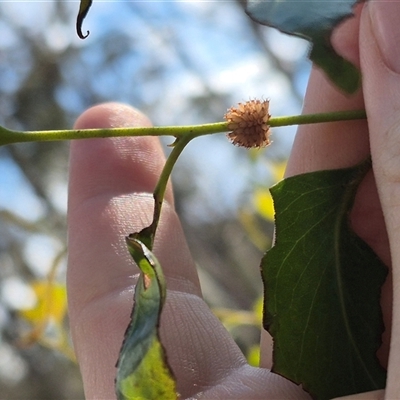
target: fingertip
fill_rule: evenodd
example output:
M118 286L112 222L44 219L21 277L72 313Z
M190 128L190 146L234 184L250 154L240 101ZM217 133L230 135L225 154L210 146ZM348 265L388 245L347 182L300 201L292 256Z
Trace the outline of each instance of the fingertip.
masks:
M359 3L353 8L354 16L346 19L338 25L337 29L334 29L332 33L331 40L332 45L337 53L353 64L358 67L360 66L359 53L359 30L360 20L363 4Z
M137 126L152 126L152 124L148 117L136 109L131 106L121 103L110 102L93 106L81 114L74 125L75 129L106 128Z
M124 137L79 140L74 141L71 146L70 159L70 206L96 196L108 193L113 196L136 192L152 193L165 162L165 157L160 141L155 137L142 137L128 136ZM77 120L75 124L75 129L85 129L151 126L151 121L146 116L136 109L128 105L117 103L105 103L91 108L84 112ZM172 192L169 188L166 194L166 200L173 204Z

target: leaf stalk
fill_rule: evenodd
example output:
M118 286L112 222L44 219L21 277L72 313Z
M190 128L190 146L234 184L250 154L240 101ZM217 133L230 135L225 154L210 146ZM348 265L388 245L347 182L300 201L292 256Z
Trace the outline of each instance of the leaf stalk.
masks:
M138 233L133 233L128 236L141 240L151 251L153 248L155 236L161 214L162 207L168 182L174 167L179 157L186 146L197 134L192 134L176 139L173 148L166 161L153 193L154 203L153 219L151 224Z

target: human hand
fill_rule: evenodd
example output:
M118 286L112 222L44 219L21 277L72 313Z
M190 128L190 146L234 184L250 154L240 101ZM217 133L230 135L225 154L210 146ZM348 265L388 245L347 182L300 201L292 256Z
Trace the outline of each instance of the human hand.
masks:
M153 203L151 194L165 159L156 138L122 138L72 142L69 201L69 245L68 290L71 331L82 374L87 399L114 399L115 364L129 318L137 274L126 248L124 237L129 233L139 230L151 222ZM183 398L193 397L211 399L304 399L309 397L293 384L263 368L253 368L248 366L236 345L202 300L197 275L177 217L173 209L173 195L169 188L153 250L163 266L168 286L167 302L162 316L161 335L178 382L178 389ZM396 214L400 172L396 170L396 156L400 149L395 140L396 127L394 111L400 102L396 97L400 80L399 76L387 69L377 48L368 13L364 12L361 25L361 65L364 76L363 89L369 121L340 123L303 127L299 131L288 168L289 175L321 169L351 166L365 158L369 151L368 132L370 136L375 175L379 192L378 196L373 175L368 176L361 186L352 219L356 231L370 244L386 264L393 262L394 283L398 282L400 249L396 249L400 216ZM313 71L305 103L305 112L320 112L364 107L361 94L348 99L336 91L320 72ZM79 128L89 128L148 125L150 121L130 107L114 104L93 107L81 116L75 125ZM399 389L396 370L400 364L400 344L392 339L386 397L395 399ZM383 290L382 302L386 325L390 327L391 309L391 284L389 279ZM397 338L400 327L399 295L394 292L393 337ZM270 341L264 337L262 344L262 367L270 366ZM358 61L358 39L340 50ZM380 356L381 362L386 363L390 340L387 328ZM372 5L367 7L395 7L397 3ZM354 22L344 29L359 29ZM385 216L389 242L381 211ZM391 10L390 14L399 15L399 11Z
M125 236L150 224L153 210L153 199L151 195L164 163L164 156L158 139L149 137L124 138L77 141L71 144L69 203L69 261L67 278L71 332L82 375L87 399L115 399L114 390L115 365L132 308L133 290L138 274L126 248ZM192 260L177 216L173 208L173 194L169 187L155 241L154 252L161 263L166 277L168 292L161 323L161 339L167 350L168 359L177 378L178 390L183 398L194 397L208 399L300 399L309 397L292 383L266 370L248 366L238 347L201 298L201 292L195 266ZM106 104L91 109L82 115L76 123L76 128L89 128L150 125L146 117L129 107L116 104Z
M400 28L398 22L400 15L400 2L369 1L357 7L357 18L348 20L333 36L333 44L343 56L360 66L363 77L362 91L359 95L347 97L338 92L325 78L321 72L313 71L306 97L304 108L304 113L366 108L368 122L362 121L301 127L298 132L287 170L287 176L316 170L349 167L363 160L371 152L374 170L366 177L359 190L351 217L353 228L375 251L390 268L389 275L382 289L381 305L386 329L382 337L383 343L378 353L381 364L388 368L386 392L378 391L368 395L351 396L345 398L375 398L400 399L400 262L400 211L398 206L400 202L399 184L400 180L400 120L399 116L400 102L400 51L397 44L400 39Z

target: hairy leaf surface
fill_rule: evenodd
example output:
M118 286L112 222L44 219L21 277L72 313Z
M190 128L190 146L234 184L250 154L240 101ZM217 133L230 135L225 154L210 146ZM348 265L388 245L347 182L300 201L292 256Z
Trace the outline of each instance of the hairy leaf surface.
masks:
M388 270L367 244L354 234L349 224L348 215L352 207L357 187L369 167L368 162L353 168L315 172L285 179L271 189L276 211L276 244L265 256L262 263L262 271L265 288L264 326L274 338L273 371L303 386L308 391L317 399L327 399L372 390L385 388L386 373L377 360L376 353L381 343L383 324L380 303L380 291Z
M350 93L356 91L360 84L360 73L354 66L336 53L330 42L330 36L333 28L346 18L352 16L352 10L357 0L326 1L314 0L306 1L302 0L247 0L246 12L253 20L261 24L276 28L285 33L305 38L313 43L309 58L325 71L331 80L342 89Z
M135 289L134 306L131 317L131 322L127 329L117 365L118 369L116 381L117 400L157 400L161 399L170 400L175 400L177 397L175 380L168 365L163 347L160 341L158 331L160 315L166 297L166 286L160 265L154 256L143 243L129 235L127 242L130 253L141 270L141 274Z

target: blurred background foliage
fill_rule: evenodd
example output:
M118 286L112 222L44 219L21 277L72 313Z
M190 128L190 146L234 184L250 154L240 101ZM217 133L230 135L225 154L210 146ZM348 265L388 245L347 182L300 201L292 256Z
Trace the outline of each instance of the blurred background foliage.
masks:
M75 35L75 20L79 2L53 1L0 2L0 124L14 129L37 130L69 128L80 113L92 105L107 101L127 102L147 113L155 125L218 122L230 106L254 97L271 99L271 113L276 116L300 112L310 66L305 58L307 44L254 23L244 14L242 1L220 2L177 2L95 1L83 27L92 32L84 42ZM68 143L31 143L0 148L0 399L83 399L82 386L68 334L65 282L66 254L66 207L68 171ZM257 343L260 335L262 286L259 270L260 257L271 244L273 208L267 187L282 177L294 131L292 127L275 131L272 148L248 151L231 146L222 134L199 138L186 149L173 174L177 208L199 269L205 299L224 323L253 364L257 363Z

